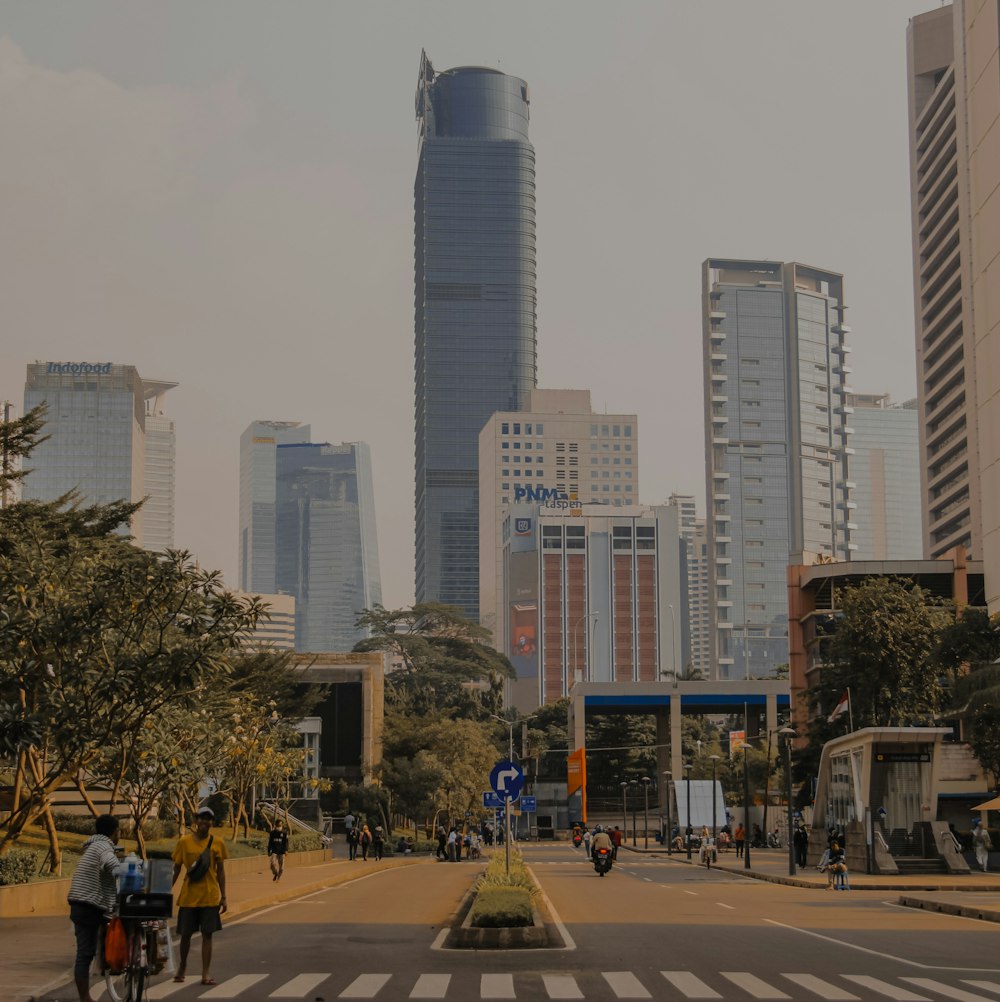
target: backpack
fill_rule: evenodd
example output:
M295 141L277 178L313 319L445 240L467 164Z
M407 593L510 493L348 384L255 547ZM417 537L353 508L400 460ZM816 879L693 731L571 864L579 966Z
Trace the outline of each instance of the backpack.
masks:
M187 871L187 878L190 883L199 882L204 879L209 871L211 864L211 848L214 840L214 836L210 836L208 845L206 847Z

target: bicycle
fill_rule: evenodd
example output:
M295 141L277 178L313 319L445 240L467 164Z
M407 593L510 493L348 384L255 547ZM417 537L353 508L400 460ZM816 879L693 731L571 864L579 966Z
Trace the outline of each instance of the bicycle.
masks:
M124 968L116 973L109 970L104 972L108 994L112 1002L140 1002L144 999L149 976L158 974L167 966L173 967L172 945L167 922L171 908L171 896L132 893L119 895L119 916L126 932L127 960ZM161 932L165 934L162 938L166 951L160 949ZM163 897L166 897L166 915L162 915L164 908Z

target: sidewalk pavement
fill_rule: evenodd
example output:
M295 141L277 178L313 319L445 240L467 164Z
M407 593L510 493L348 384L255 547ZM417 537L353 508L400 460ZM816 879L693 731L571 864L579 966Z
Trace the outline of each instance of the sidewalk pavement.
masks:
M855 871L849 874L850 888L856 891L899 892L898 902L907 906L943 912L1000 923L1000 872L973 871L967 874L910 874L888 875L859 873ZM805 888L820 889L827 887L827 876L814 866L796 867L796 876L789 876L788 850L755 849L750 852L751 869L746 869L743 858L737 859L734 851L721 852L713 868L761 880ZM699 866L699 854L695 849L689 862L685 851L669 854L659 846L654 850L622 845L629 853Z
M67 909L67 916L25 917L0 919L0 941L4 944L0 960L0 1002L33 1002L62 987L55 999L75 1002L77 995L72 983L72 964L75 953L75 940ZM223 917L223 923L248 912L346 882L366 872L372 872L431 861L429 855L423 854L390 857L380 862L338 859L307 866L296 866L294 853L286 856L284 875L279 882L273 881L266 856L261 856L259 869L243 874L227 874L228 911Z

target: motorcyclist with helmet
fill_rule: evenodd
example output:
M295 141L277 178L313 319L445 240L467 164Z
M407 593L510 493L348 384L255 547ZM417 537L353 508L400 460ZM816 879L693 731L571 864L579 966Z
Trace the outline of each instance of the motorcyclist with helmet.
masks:
M611 837L603 830L602 826L596 825L591 841L591 856L595 863L595 868L603 877L603 872L598 868L603 857L607 862L607 869L610 869L610 864L613 852L613 843ZM602 857L600 850L607 850L607 856Z

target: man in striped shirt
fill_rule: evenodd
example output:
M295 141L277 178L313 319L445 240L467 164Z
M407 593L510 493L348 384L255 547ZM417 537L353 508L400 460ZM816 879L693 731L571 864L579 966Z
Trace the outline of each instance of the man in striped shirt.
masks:
M115 911L117 888L115 874L119 861L115 849L119 833L119 822L115 817L106 814L98 817L95 823L95 834L84 843L84 849L74 874L68 895L71 919L74 925L77 947L74 976L80 1002L93 1002L89 985L89 969L96 953L99 931L106 917Z

